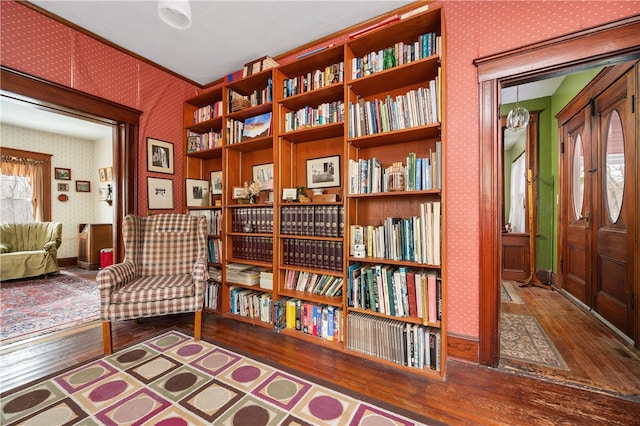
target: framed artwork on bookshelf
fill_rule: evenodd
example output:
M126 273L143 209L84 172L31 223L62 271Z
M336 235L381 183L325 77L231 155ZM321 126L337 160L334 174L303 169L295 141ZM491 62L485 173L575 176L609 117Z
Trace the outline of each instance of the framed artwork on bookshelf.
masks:
M222 194L223 192L223 181L222 183L223 176L222 171L212 171L211 174L211 194Z
M147 171L170 174L174 174L174 151L172 143L159 140L147 137Z
M244 187L233 187L231 197L233 199L239 199L244 198Z
M333 156L325 157L307 160L306 166L307 174L307 188L311 189L315 188L340 187L340 155Z
M242 139L243 141L252 139L271 135L271 123L272 113L268 112L260 115L248 118L244 122L244 126L242 132Z
M252 180L255 182L259 182L261 190L273 190L273 163L267 163L269 164L254 165L252 169Z
M210 205L209 192L209 181L205 180L196 179L192 179L186 178L186 203L187 207L207 206Z
M297 201L297 189L295 188L283 188L283 192L282 199L286 201Z
M148 198L148 207L150 210L159 209L174 209L173 194L173 180L167 179L149 177L147 178Z
M76 192L90 192L90 181L78 180L76 182Z
M71 169L67 168L60 168L56 167L54 168L55 178L57 180L71 180Z

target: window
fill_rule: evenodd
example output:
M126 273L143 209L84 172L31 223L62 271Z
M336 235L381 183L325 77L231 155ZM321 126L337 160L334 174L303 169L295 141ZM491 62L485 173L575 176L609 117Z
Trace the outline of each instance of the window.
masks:
M4 222L38 222L50 220L50 191L51 180L50 155L7 148L3 148L0 163L0 220Z

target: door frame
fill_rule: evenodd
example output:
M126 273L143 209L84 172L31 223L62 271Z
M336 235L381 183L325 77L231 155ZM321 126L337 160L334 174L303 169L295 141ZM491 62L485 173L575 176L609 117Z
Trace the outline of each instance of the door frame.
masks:
M481 365L497 366L500 358L499 333L501 254L501 219L499 212L502 187L499 168L502 164L501 146L499 142L500 122L500 87L567 73L596 66L603 66L640 57L640 14L631 17L501 53L476 59L474 63L478 70L479 91L480 185L480 219L479 228L481 257L479 263L480 272L479 305L479 361ZM640 279L640 268L635 264L635 306L640 302L640 297L637 286ZM636 157L636 177L640 160ZM636 217L636 230L640 223L640 219ZM638 335L633 339L638 348ZM636 324L640 321L636 313Z
M122 222L125 215L137 213L137 182L138 172L137 161L139 120L142 112L71 88L6 67L0 66L0 88L4 96L28 103L40 108L96 122L114 127L113 153L114 183L114 210L113 237L114 259L122 260L124 253L122 238Z

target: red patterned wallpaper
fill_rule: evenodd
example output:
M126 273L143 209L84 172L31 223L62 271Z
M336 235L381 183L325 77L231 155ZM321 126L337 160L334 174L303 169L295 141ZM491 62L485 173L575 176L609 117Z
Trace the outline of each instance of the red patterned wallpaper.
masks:
M481 1L439 0L434 4L444 4L447 35L447 160L446 164L447 210L448 332L477 337L479 322L479 205L479 162L478 85L474 59L619 19L640 13L640 1ZM4 65L96 95L143 111L140 135L139 168L140 213L146 214L146 169L145 138L149 136L174 143L176 169L174 186L176 211L184 204L182 144L182 100L199 93L194 86L106 46L12 2L2 1L0 59Z

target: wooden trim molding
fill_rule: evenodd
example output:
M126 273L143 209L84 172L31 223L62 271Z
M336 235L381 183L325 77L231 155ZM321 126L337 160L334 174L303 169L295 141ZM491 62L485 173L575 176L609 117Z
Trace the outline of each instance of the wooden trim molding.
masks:
M457 335L449 333L447 336L447 353L448 357L455 358L459 360L476 364L478 363L478 358L479 350L478 339L470 336Z
M640 56L640 14L628 18L494 55L476 59L474 63L478 69L480 112L480 251L480 301L479 362L484 365L497 366L499 359L499 327L500 275L501 268L499 215L502 184L499 179L502 165L502 155L499 142L499 125L500 87L568 73L581 69L623 62Z
M0 70L0 87L1 95L34 105L41 108L116 127L113 146L114 188L114 224L113 235L114 259L122 260L124 253L122 238L122 220L126 214L137 212L137 154L139 121L142 112L59 84L42 79L2 66Z

